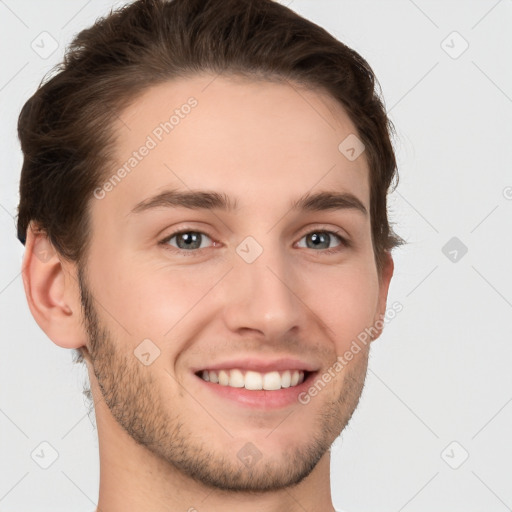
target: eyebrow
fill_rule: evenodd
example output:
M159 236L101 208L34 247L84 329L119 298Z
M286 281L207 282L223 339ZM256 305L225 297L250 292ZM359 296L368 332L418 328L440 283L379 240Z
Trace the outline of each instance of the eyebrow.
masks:
M217 209L229 212L239 211L238 200L223 193L205 190L191 190L187 191L171 190L166 190L154 196L139 202L128 214L136 214L159 208L176 208L180 207L191 209ZM290 210L312 212L332 210L354 210L368 216L367 210L362 201L352 194L347 192L322 191L314 193L307 193L291 203Z

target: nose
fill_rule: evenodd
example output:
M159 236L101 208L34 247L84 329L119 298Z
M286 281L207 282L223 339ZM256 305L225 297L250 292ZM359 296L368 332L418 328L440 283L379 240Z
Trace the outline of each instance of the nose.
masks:
M232 332L257 331L267 339L277 339L285 335L290 331L299 327L301 319L305 318L305 310L307 310L301 297L300 282L296 277L283 248L276 247L272 248L266 247L260 255L253 261L244 259L243 252L235 253L233 259L233 268L224 284L224 305L222 312L226 325Z

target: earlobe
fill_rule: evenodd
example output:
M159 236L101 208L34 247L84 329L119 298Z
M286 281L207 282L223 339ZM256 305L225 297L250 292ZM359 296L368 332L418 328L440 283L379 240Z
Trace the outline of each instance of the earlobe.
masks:
M66 271L57 253L44 232L36 231L31 222L28 228L22 267L22 273L24 288L30 310L36 322L54 343L64 348L77 348L86 344L86 337L80 321L81 312L79 298L78 285L72 275Z
M378 306L375 318L374 319L374 324L375 328L378 332L376 336L372 336L372 341L378 338L382 333L384 325L384 318L386 313L387 299L390 283L394 270L394 262L390 252L386 250L386 255L381 274L379 278L379 295Z

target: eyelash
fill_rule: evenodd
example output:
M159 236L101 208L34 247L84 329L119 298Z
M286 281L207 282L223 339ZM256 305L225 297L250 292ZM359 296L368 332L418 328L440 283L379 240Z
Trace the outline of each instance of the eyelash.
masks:
M185 250L168 245L169 241L178 235L188 233L194 233L207 236L209 238L215 243L215 242L211 236L204 232L190 229L182 229L184 230L177 231L169 235L159 242L159 245L163 245L165 249L169 250L175 253L180 253L186 256L192 256L192 257L200 255L202 251L201 249ZM302 235L301 239L313 233L319 233L332 235L340 240L340 244L334 248L319 250L321 251L313 251L326 255L335 254L346 248L351 247L351 242L333 231L328 230L314 229ZM204 249L210 249L213 247L203 248Z

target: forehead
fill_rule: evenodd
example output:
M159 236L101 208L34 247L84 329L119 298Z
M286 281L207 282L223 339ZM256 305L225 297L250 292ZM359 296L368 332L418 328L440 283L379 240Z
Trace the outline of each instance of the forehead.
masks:
M113 164L104 182L108 191L99 208L114 210L125 215L142 200L166 189L206 189L219 191L236 199L239 207L282 205L285 197L287 201L317 189L350 192L360 199L369 210L368 168L364 153L358 159L350 160L339 149L339 144L356 133L356 128L340 104L327 94L318 90L307 90L291 82L280 83L229 76L204 75L160 84L147 90L122 112L113 128L117 137Z

